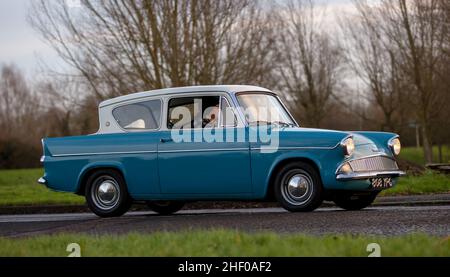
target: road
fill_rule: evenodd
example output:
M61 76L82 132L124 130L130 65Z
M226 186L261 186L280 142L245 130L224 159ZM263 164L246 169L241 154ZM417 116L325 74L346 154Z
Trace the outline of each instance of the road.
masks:
M237 209L184 210L174 215L168 216L160 216L152 212L131 212L119 218L99 218L92 214L86 213L62 214L10 215L0 216L0 236L7 237L23 237L48 234L65 233L114 234L121 234L129 232L138 232L147 233L155 231L174 231L195 229L228 228L250 232L257 231L273 231L279 233L302 233L318 235L325 234L333 234L396 235L419 232L442 236L450 236L450 206L395 206L373 207L360 211L346 211L336 208L321 208L311 213L290 213L280 208Z

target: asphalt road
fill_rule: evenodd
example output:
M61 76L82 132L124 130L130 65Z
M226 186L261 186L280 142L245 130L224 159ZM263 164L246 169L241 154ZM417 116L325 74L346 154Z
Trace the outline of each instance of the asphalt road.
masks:
M118 218L111 218L103 219L87 213L65 214L6 215L0 217L0 236L7 237L19 237L61 233L118 234L133 232L174 231L195 229L228 228L247 231L272 231L280 233L303 233L316 235L346 233L350 234L395 235L419 232L442 236L450 236L450 206L415 206L411 207L395 206L373 207L360 211L346 211L336 208L321 208L311 213L291 213L279 208L243 209L184 210L172 216L160 216L152 212L132 212Z

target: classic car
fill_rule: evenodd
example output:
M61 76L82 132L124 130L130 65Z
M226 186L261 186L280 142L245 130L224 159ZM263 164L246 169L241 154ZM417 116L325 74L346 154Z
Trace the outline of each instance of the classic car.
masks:
M275 200L286 210L294 212L311 211L319 207L324 200L334 201L337 206L347 210L358 210L370 206L379 192L395 185L399 176L406 174L397 167L396 159L401 147L398 135L384 132L350 131L338 131L300 127L276 93L262 87L230 85L226 86L200 86L172 88L135 93L103 101L99 105L99 129L97 133L83 136L42 139L43 155L41 159L46 173L37 181L55 191L71 192L84 196L91 211L102 217L120 216L126 212L134 202L146 202L151 209L161 214L171 214L181 209L186 202L208 200ZM270 110L273 117L258 111L263 109Z

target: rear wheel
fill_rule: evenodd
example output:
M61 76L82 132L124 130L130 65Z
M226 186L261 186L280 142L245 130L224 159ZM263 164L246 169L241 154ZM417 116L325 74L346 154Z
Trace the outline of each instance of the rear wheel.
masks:
M379 192L373 192L365 194L350 193L346 192L342 192L335 195L333 200L336 205L341 208L347 210L360 210L365 208L372 204L376 197L378 193Z
M295 162L287 165L279 171L274 183L275 197L282 207L291 212L300 212L311 211L319 207L323 201L322 196L323 191L320 177L314 167L307 163L301 162Z
M172 214L182 209L185 203L181 201L151 201L147 202L148 207L154 211L162 215L167 215Z
M128 194L127 188L124 179L117 171L108 169L98 170L89 177L85 189L85 197L90 210L97 215L101 217L114 217L123 215L124 213L128 211L132 203L132 201Z

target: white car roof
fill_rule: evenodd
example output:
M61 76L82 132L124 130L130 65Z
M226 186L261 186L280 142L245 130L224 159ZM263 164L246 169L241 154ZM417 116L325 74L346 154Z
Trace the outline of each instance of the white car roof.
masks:
M144 98L145 97L171 94L182 93L207 92L213 92L217 91L231 93L235 93L249 91L255 91L272 92L265 88L260 87L256 86L244 85L211 85L209 86L194 86L180 87L161 89L134 93L117 97L103 101L99 104L99 108L118 103L134 99Z

